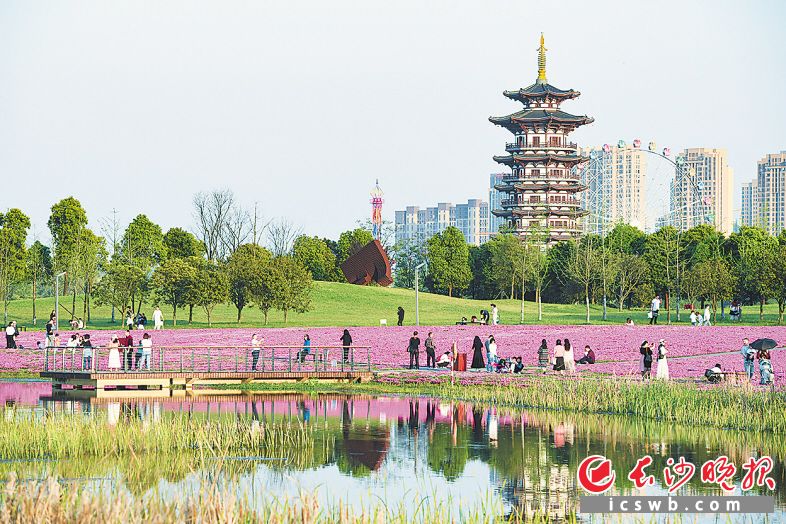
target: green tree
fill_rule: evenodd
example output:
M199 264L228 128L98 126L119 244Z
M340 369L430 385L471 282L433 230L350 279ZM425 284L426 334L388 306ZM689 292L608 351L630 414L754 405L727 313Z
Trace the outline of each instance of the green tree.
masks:
M293 255L296 260L310 271L314 280L323 281L338 281L336 258L325 240L318 237L309 237L305 235L301 235L294 241Z
M683 257L688 268L707 260L720 256L724 240L723 234L716 229L713 225L707 224L701 224L686 231L681 234L681 242L683 246Z
M594 284L598 278L598 266L597 245L599 241L595 235L588 235L577 241L567 241L571 255L565 260L565 264L561 271L564 279L571 282L581 289L586 309L586 322L590 324L590 291Z
M336 262L339 267L347 258L355 253L370 242L374 240L370 231L362 228L355 228L357 229L346 231L341 233L337 244L338 253Z
M647 235L642 231L634 226L623 223L617 223L606 237L607 245L613 252L637 255L641 255L644 251Z
M163 237L163 244L168 258L183 258L203 256L205 251L204 245L193 234L178 227L174 227L169 229Z
M469 248L463 235L459 229L451 226L440 233L431 237L427 243L427 256L429 267L429 272L434 282L436 287L448 290L448 296L452 296L454 289L465 289L472 279L469 262Z
M226 274L220 267L210 263L205 263L196 269L196 274L192 289L194 304L203 308L207 316L208 326L212 326L211 318L212 312L216 305L227 302L228 294L228 279Z
M476 246L470 246L469 251L470 267L472 278L468 288L468 292L471 297L475 299L491 299L495 296L497 287L495 282L491 279L486 270L491 264L491 253L487 246L488 242ZM396 263L396 278L398 278L399 266L401 260L397 254ZM397 287L409 287L400 285L396 282ZM425 261L425 251L423 254L423 261ZM414 282L414 271L412 278Z
M756 301L759 305L759 319L763 321L764 304L774 293L774 289L777 285L772 258L775 254L778 246L778 241L761 228L744 226L737 232L732 234L726 244L726 248L734 265L735 272L738 277L736 290L740 297L747 301Z
M399 243L394 250L394 258L396 265L396 270L394 274L394 279L396 287L403 288L414 289L415 281L415 268L422 263L426 261L426 244L418 240L408 240ZM426 276L425 266L419 270L419 286L422 286Z
M229 288L229 298L237 309L237 321L240 322L242 311L254 298L264 284L264 273L268 268L272 256L269 251L255 244L243 244L228 258L226 266Z
M523 249L525 264L525 280L534 292L538 313L538 320L542 322L542 295L544 288L548 285L550 277L550 269L551 259L548 254L546 246L547 231L534 228L530 228L529 233L524 240ZM521 318L523 324L524 294L522 288Z
M622 252L614 255L615 263L620 270L616 273L616 277L613 282L613 286L618 302L618 306L619 312L623 310L624 305L637 288L649 280L650 268L646 262L639 256Z
M508 233L500 233L486 243L491 254L490 265L486 269L489 278L496 282L498 290L503 291L509 290L509 298L513 299L516 286L522 283L522 278L524 259L524 250L521 240L515 235Z
M71 274L74 282L73 291L75 300L76 283L79 282L83 295L83 308L82 317L88 323L91 318L90 301L93 292L93 288L108 257L104 237L96 236L90 229L84 228L81 233L75 247Z
M8 305L11 299L11 292L14 285L22 281L25 277L27 262L25 243L28 230L30 226L30 220L20 209L12 208L4 214L0 213L0 292L2 296L4 308L4 322L8 323Z
M166 304L172 307L173 313L172 317L174 326L177 326L177 309L186 305L197 281L197 269L184 258L180 257L174 257L166 260L154 270L152 284L161 300ZM199 292L203 292L202 285L209 285L209 281L200 283ZM126 266L132 268L134 266Z
M657 293L665 292L666 302L669 306L667 310L667 323L671 323L671 311L670 302L673 290L679 289L681 275L685 268L679 233L673 226L665 226L647 237L644 249L645 260L650 264L653 285Z
M45 282L49 282L53 276L52 267L52 261L50 249L37 240L27 250L26 264L27 278L31 285L32 297L32 322L35 326L37 319L36 302L39 291L39 287Z
M305 267L290 256L283 256L274 258L270 265L270 271L275 277L273 281L275 285L273 289L273 304L275 308L283 312L284 322L286 324L289 310L301 313L307 312L310 308L313 285L311 274Z
M120 256L129 264L135 265L147 272L164 259L166 254L166 248L164 242L164 237L161 227L153 222L145 214L139 214L132 221L125 230L119 249Z
M47 223L52 237L54 254L54 269L55 273L66 272L63 293L68 294L71 277L67 272L74 266L72 258L78 242L81 237L82 230L86 228L88 221L86 213L77 199L73 197L68 197L52 205L50 216Z
M114 259L107 266L105 272L96 285L94 291L96 305L110 305L121 312L125 312L131 302L131 298L134 293L138 293L145 284L145 274L140 268L125 263L119 259Z
M777 301L778 305L778 323L783 325L784 319L784 310L786 310L786 241L776 246L774 256L770 257L773 273L775 276L773 290L773 294ZM786 235L780 235L786 239Z
M694 266L695 273L694 277L701 283L701 294L710 300L713 311L713 323L715 323L717 312L717 306L719 301L731 298L733 294L735 285L735 277L730 270L726 261L719 257L717 257L699 263Z

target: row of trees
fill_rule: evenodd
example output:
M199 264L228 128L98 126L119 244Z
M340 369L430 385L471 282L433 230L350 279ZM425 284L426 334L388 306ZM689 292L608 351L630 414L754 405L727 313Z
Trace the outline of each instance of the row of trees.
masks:
M561 242L548 248L544 247L545 231L532 230L523 240L511 234L501 233L479 247L467 245L460 231L451 227L424 242L410 242L396 247L396 284L401 287L414 287L413 268L424 260L429 266L421 286L433 292L452 295L459 294L477 299L520 298L527 298L535 300L542 319L542 302L571 303L584 303L588 322L590 318L590 304L602 304L604 320L608 306L623 308L646 306L656 293L669 298L670 304L668 318L684 304L708 301L716 312L724 301L737 299L742 303L758 305L760 318L767 300L776 300L779 306L779 322L783 322L786 305L786 231L776 238L758 227L744 227L727 237L707 224L682 232L667 226L649 235L632 226L620 223L604 237L587 235L578 240Z
M236 307L238 323L247 307L257 307L263 314L266 323L271 310L282 311L285 323L290 312L305 312L310 308L313 280L344 281L340 268L345 259L373 239L366 226L343 232L337 240L302 235L300 229L287 220L261 220L256 206L251 210L241 207L229 190L195 194L193 201L193 233L177 226L165 231L143 214L136 216L123 230L115 217L101 221L101 236L88 227L88 215L77 198L69 197L54 204L47 224L52 240L49 246L37 240L28 246L26 241L31 224L29 218L17 208L0 215L0 288L7 323L9 300L19 297L32 297L32 317L35 324L37 297L53 295L56 280L61 293L71 297L70 303L60 303L68 315L91 321L91 304L112 306L112 320L130 310L135 314L154 302L171 308L173 322L186 307L190 323L195 307L204 309L209 323L216 304L231 303Z

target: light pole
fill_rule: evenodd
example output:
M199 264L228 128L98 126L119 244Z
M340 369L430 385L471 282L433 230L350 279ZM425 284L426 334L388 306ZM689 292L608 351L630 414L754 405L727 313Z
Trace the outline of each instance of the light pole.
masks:
M419 270L427 264L424 262L415 267L415 287L416 309L416 326L419 326Z
M59 330L59 278L60 278L66 275L66 272L61 272L55 276L55 331Z

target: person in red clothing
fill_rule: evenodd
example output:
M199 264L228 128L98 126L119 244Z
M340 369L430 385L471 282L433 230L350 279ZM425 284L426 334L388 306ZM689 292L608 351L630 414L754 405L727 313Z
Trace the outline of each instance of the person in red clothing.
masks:
M575 362L578 364L595 364L595 354L589 345L586 344L583 357Z
M123 360L123 370L132 370L132 360L134 351L133 346L133 338L130 330L126 330L125 336L118 339L120 347L122 348Z

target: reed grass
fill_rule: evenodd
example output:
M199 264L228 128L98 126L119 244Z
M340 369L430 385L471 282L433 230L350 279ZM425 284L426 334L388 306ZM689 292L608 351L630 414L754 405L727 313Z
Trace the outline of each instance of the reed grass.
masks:
M78 522L86 524L154 522L162 524L188 522L302 524L320 523L333 524L370 524L374 523L407 524L414 522L429 524L460 522L475 524L498 522L547 524L554 520L546 514L526 514L514 510L508 515L502 515L503 504L499 496L490 496L489 500L473 508L455 508L451 500L434 501L432 496L424 497L411 508L402 504L390 508L382 501L352 506L342 502L334 504L321 504L315 494L302 493L295 500L268 498L255 508L245 499L214 485L206 486L197 494L183 496L171 502L160 496L136 497L120 502L107 495L81 488L68 488L54 477L34 482L25 482L13 477L5 485L0 494L0 524L24 522L44 522L55 524ZM571 513L558 521L569 524L577 523L575 513Z
M452 384L448 382L398 385L373 382L348 386L306 382L302 384L281 386L258 384L245 385L246 389L311 393L338 392L350 394L377 394L384 393L411 396L428 396L449 400L460 400L489 403L501 406L571 411L580 413L624 415L659 421L675 422L686 425L781 433L786 433L786 392L720 385L709 389L702 389L693 384L653 381L649 383L621 378L609 379L602 378L578 380L547 376L543 376L515 386L469 385Z
M298 455L312 454L314 446L313 429L305 425L291 422L266 424L239 418L211 420L194 420L184 414L164 414L156 424L131 418L113 426L107 424L106 419L92 416L82 417L65 414L57 414L39 418L15 414L13 410L4 410L0 419L0 457L12 457L16 459L61 459L85 456L102 457L191 453L203 457L221 457L235 453L276 456L286 460L298 461Z

